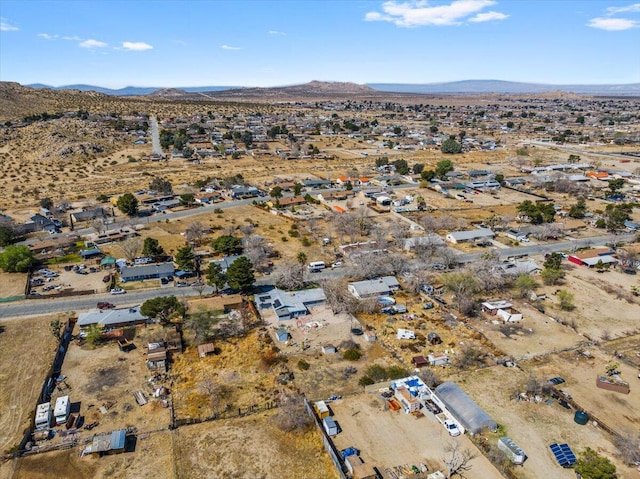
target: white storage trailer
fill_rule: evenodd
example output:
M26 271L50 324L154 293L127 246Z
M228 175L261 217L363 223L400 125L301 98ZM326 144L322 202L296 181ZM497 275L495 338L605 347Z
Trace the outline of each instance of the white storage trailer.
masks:
M337 425L331 416L323 418L323 426L326 432L329 436L333 436L338 434L338 429Z
M526 459L526 455L524 451L513 441L507 437L502 437L498 439L498 448L505 453L512 462L517 465L522 465Z
M70 405L69 396L57 397L54 409L54 414L56 425L66 424L67 419L70 412Z
M38 430L46 429L50 426L51 414L51 406L50 402L45 402L47 403L42 403L37 406L35 417L35 429Z

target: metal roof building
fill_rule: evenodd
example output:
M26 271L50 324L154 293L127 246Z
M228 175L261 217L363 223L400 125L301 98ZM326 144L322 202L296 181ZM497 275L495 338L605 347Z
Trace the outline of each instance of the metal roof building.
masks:
M172 263L159 263L155 264L150 264L139 266L127 267L123 267L121 271L121 278L122 282L137 281L147 279L154 279L173 276L175 269Z
M444 382L434 389L434 393L437 398L461 425L472 434L477 434L487 429L493 431L497 429L497 423L481 408L456 384L452 382Z
M126 429L121 429L110 432L95 435L92 442L91 449L91 453L97 453L120 452L124 451L126 439Z
M104 327L113 327L123 325L128 325L145 322L148 318L140 313L140 307L136 307L116 309L106 310L94 310L87 312L78 314L78 327L85 328L95 324Z
M348 291L354 296L359 299L377 296L388 295L401 288L400 285L396 278L392 276L385 276L380 278L369 280L354 282L348 284Z

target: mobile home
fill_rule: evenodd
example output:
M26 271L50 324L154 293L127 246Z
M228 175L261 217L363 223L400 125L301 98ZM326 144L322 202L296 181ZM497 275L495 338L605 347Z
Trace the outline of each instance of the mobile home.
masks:
M40 430L48 428L50 424L51 416L51 406L50 402L45 402L47 403L42 403L37 406L35 417L35 426L36 430Z
M66 424L67 419L70 412L70 405L69 396L57 397L54 409L54 414L56 425Z

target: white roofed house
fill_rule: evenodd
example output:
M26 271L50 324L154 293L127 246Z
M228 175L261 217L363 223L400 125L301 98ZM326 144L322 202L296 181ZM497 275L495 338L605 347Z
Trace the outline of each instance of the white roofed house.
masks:
M351 294L358 299L363 299L372 297L389 295L402 288L396 278L392 276L385 276L380 278L349 283L348 285L348 289Z
M495 233L491 230L487 228L479 228L474 230L460 231L452 232L446 235L446 240L454 244L465 242L487 239L492 240L495 238Z
M82 329L87 328L93 325L96 325L102 328L115 328L145 323L148 318L140 313L140 308L137 306L129 308L94 310L78 314L78 326Z
M482 305L482 312L486 312L490 315L499 317L505 322L518 322L522 320L523 316L521 312L515 309L511 303L504 300L499 301L483 302Z

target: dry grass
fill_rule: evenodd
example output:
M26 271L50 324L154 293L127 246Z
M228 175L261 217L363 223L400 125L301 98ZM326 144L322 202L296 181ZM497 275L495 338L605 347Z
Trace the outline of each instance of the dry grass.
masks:
M327 479L336 477L332 464L322 445L319 434L314 428L290 433L285 433L276 428L270 421L272 414L267 413L236 420L224 420L181 428L176 431L176 450L178 479L186 478L193 479L219 477L259 477L265 479L279 479L283 477L314 479Z
M19 443L22 438L22 431L30 425L46 374L54 357L57 343L49 330L49 321L55 316L47 317L24 318L0 322L0 388L0 453L4 452Z

